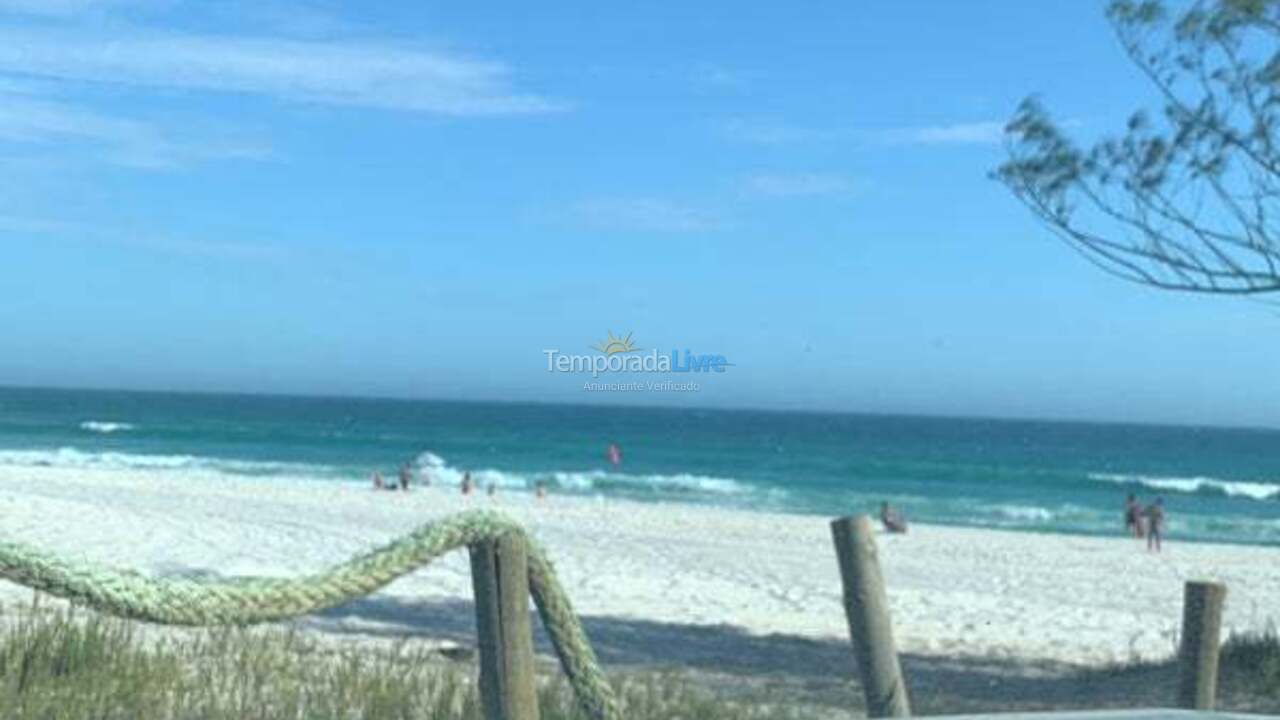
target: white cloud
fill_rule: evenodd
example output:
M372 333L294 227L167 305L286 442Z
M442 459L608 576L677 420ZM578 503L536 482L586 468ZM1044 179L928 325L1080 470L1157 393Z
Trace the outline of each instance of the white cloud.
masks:
M845 176L817 173L802 173L800 174L757 174L745 178L744 185L751 192L763 195L785 197L843 195L853 192L856 188L854 182Z
M270 154L265 147L255 144L206 138L186 140L175 139L149 123L100 113L78 105L13 93L6 93L5 85L0 85L0 142L56 145L62 147L82 145L93 149L100 158L117 164L148 169L161 169L175 167L192 161L222 159L263 159Z
M654 232L659 233L684 233L714 230L722 226L718 220L691 208L665 200L654 198L599 198L581 202L573 208L572 215L575 222L592 230Z
M298 102L371 107L462 116L507 115L555 112L566 109L565 103L511 89L509 68L501 64L389 44L202 35L136 30L115 32L109 37L79 30L15 29L0 29L0 71L32 77L122 85L251 94Z

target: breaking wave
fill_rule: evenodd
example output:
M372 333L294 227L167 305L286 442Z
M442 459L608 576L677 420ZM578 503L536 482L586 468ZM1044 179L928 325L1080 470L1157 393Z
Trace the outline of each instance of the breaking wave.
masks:
M1023 522L1049 522L1056 518L1055 512L1045 507L1021 505L998 505L993 508L997 516L1007 520Z
M134 430L135 426L129 423L91 420L80 423L79 427L83 430L103 434L108 434Z
M687 494L725 496L748 494L753 488L733 479L682 473L670 475L652 474L632 474L600 470L527 472L480 469L470 471L473 479L482 487L491 483L499 488L532 489L539 481L550 487L579 492L617 491L621 492ZM434 483L455 484L461 481L463 471L448 465L443 458L433 452L423 452L414 463L420 476Z
M361 479L365 471L328 465L222 458L181 454L146 454L109 451L85 451L70 447L48 450L0 450L0 466L178 472L197 471L242 476L277 476ZM752 492L751 487L733 479L689 474L632 474L599 470L575 471L509 471L489 468L470 470L473 480L482 488L491 484L504 489L532 489L540 482L551 488L574 493L610 493L646 496L719 497L745 496ZM419 480L445 486L458 485L464 470L451 466L436 453L424 452L413 463Z
M1280 499L1280 484L1262 482L1240 481L1231 481L1208 477L1158 477L1132 474L1093 473L1088 476L1090 480L1143 487L1155 490L1191 494L1211 494L1251 498L1257 500L1265 500Z
M333 468L297 463L228 459L188 455L140 454L118 452L88 452L68 447L52 450L0 450L0 466L13 466L84 469L135 470L195 470L245 475L332 475Z

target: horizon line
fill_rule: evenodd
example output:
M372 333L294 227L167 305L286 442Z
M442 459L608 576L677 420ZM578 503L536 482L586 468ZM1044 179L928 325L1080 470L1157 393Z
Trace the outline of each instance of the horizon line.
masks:
M42 392L77 392L185 396L211 396L274 399L321 400L488 405L544 406L576 408L743 413L843 416L910 419L1089 425L1280 432L1280 427L1251 424L1215 424L1162 421L1145 421L1068 417L1054 417L1015 415L982 415L959 413L789 408L750 406L695 406L664 404L630 404L603 402L580 402L553 400L528 400L470 399L418 396L365 395L349 393L321 393L233 390L134 388L93 386L25 385L0 382L0 391L19 390Z

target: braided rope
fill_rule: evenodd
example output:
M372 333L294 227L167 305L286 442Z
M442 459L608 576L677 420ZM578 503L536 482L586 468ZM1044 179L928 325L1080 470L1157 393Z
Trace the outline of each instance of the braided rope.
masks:
M153 578L130 572L76 564L40 550L19 543L0 542L0 577L113 615L168 625L200 626L243 625L286 619L341 605L378 590L399 577L427 565L449 551L514 533L524 538L528 549L529 586L538 611L580 705L593 719L616 720L620 717L611 687L607 683L590 644L545 552L520 525L497 513L471 510L425 525L385 545L315 575L287 579L257 578L216 581Z

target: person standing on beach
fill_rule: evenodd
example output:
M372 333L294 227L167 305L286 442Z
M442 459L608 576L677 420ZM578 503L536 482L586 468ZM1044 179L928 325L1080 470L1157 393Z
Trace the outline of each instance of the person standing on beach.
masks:
M1149 551L1160 552L1165 518L1165 513L1163 507L1163 499L1158 497L1145 511L1147 522L1147 547Z
M408 491L412 477L412 471L408 462L401 465L399 476L399 489L403 491Z
M385 486L383 478L380 472L376 471L372 474L372 479L373 485L375 490L382 490Z
M898 513L892 509L888 502L883 502L880 511L880 518L884 527L887 532L898 534L905 534L907 531L907 525L905 519Z
M1141 539L1144 535L1143 520L1143 510L1135 495L1131 493L1127 497L1125 504L1124 514L1125 528L1133 537Z
M464 475L460 484L460 490L462 495L466 496L471 494L473 488L473 484L469 470L463 474Z

